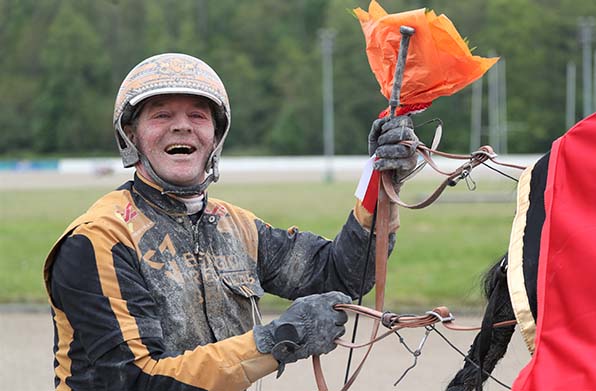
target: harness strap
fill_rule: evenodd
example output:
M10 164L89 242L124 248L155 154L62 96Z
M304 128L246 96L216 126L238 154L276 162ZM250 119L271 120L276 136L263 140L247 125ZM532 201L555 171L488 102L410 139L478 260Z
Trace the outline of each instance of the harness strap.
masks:
M377 218L375 234L375 309L380 312L384 305L388 255L389 255L389 235L390 213L390 201L385 191L383 182L392 179L382 177L379 186L379 193L377 211ZM359 374L372 349L373 341L378 340L377 335L380 324L380 318L375 318L370 339L371 342L367 344L368 348L358 365L351 376L340 391L345 391L349 389ZM317 384L319 391L328 391L321 367L320 358L313 355L313 365Z
M391 178L382 178L379 184L379 193L377 211L377 224L375 232L375 311L382 311L384 304L388 258L389 254L389 236L390 214L390 202L387 193L383 190L386 184L384 182L388 180L391 181ZM357 366L352 375L344 385L340 391L345 391L349 389L356 379L364 365L372 349L373 342L371 342L368 347L358 366ZM380 319L375 318L371 334L370 341L377 341L377 336L380 324Z
M401 315L390 312L383 312L370 308L353 304L338 304L333 308L361 315L374 320L373 333L374 336L368 342L360 343L352 343L346 340L340 338L335 341L337 345L347 348L354 349L368 347L365 356L347 383L342 387L342 391L347 390L353 383L371 349L373 344L404 328L416 328L430 326L440 322L447 329L455 331L473 331L480 330L481 327L462 326L455 324L455 318L445 306L437 307L423 315ZM319 391L329 391L324 377L319 356L313 356L313 365L316 383ZM489 328L508 327L513 326L518 322L515 320L510 320L492 324ZM378 335L378 326L382 323L388 330Z
M389 330L379 335L375 339L362 343L352 343L346 340L339 338L335 341L337 345L348 348L362 348L373 344L379 341L397 331L404 328L416 328L429 326L433 324L440 323L446 328L455 331L473 331L480 330L482 326L460 326L455 324L455 317L450 313L448 308L444 306L438 307L419 316L411 315L401 315L390 312L381 312L367 307L351 304L338 304L334 308L340 310L351 312L364 316L379 322ZM509 327L516 324L517 320L509 320L489 325L489 328Z
M438 173L447 177L444 180L429 196L419 203L413 204L408 204L402 201L395 190L391 181L391 172L386 171L382 173L383 181L383 187L389 198L392 202L409 209L422 209L434 203L447 187L451 186L469 175L473 169L489 160L496 164L501 166L523 170L524 166L501 162L496 159L497 156L491 146L484 146L469 155L448 153L427 147L423 144L413 142L408 140L399 143L412 147L416 147L417 151L427 164ZM468 161L455 170L450 172L442 170L431 157L433 154L451 159L464 160Z

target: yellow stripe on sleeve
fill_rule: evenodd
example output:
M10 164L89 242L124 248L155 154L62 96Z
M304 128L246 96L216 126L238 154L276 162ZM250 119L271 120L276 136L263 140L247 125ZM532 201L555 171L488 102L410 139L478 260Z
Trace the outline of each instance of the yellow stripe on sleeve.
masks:
M57 391L70 391L71 389L66 383L66 379L71 376L71 367L72 363L71 359L68 355L71 343L73 342L74 331L64 312L52 305L52 308L55 314L54 321L56 326L58 341L58 348L55 354L58 365L55 369L55 375L59 378L60 382L56 388Z

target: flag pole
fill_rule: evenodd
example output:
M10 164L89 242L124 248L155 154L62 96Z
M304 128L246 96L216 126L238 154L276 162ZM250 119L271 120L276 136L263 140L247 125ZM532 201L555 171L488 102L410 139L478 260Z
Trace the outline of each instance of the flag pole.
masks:
M390 206L389 199L382 185L383 177L379 178L377 207L375 209L373 217L374 224L371 228L371 235L376 233L375 248L375 310L382 311L384 303L388 254L389 226L390 222ZM415 32L414 28L407 26L400 26L401 38L390 99L390 118L394 118L396 110L400 103L399 98L402 84L410 38ZM350 386L362 367L372 347L371 343L360 364L351 377L349 376L353 350L354 349L350 348L346 370L343 390ZM374 324L371 339L372 340L376 337L380 323L377 319ZM358 313L356 317L352 337L352 343L355 339L358 322Z
M379 194L377 208L376 251L376 256L375 269L376 273L375 292L375 309L379 310L383 309L384 302L386 278L388 255L388 244L390 217L390 202L382 183L388 176L382 175L379 184ZM394 76L394 80L389 103L390 105L390 119L394 118L396 110L400 103L400 96L410 39L415 32L414 28L407 26L400 26L401 39Z

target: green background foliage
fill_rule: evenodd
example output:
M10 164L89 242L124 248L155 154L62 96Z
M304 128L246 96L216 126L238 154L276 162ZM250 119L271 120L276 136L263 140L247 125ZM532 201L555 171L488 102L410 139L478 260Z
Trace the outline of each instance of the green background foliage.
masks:
M232 105L233 125L226 147L227 154L318 154L322 152L321 54L318 32L323 27L336 29L334 72L336 152L340 154L361 154L366 152L365 138L371 122L386 103L368 66L359 24L349 10L357 6L368 7L368 1L344 0L251 1L163 0L0 0L0 156L114 154L111 120L112 105L119 84L129 70L142 59L159 52L180 51L203 58L216 69L226 84ZM510 152L542 152L564 131L565 67L569 60L581 65L576 21L579 16L596 15L596 2L589 0L486 0L431 1L380 0L381 5L391 12L426 7L447 15L475 49L474 54L485 56L491 51L506 59ZM439 99L421 119L440 116L447 125L443 148L454 151L468 151L471 90L467 89L453 97ZM577 88L577 107L581 107L581 88Z

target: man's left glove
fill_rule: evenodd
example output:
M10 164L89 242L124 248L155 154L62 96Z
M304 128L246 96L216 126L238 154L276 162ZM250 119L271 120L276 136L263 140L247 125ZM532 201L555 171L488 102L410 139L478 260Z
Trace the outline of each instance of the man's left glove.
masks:
M375 169L380 171L391 170L395 170L394 181L397 184L416 167L417 161L416 147L418 143L418 138L414 132L413 122L409 116L400 116L390 119L388 116L374 121L368 138L369 152L370 157L375 153L378 159L374 164ZM413 141L412 147L398 143L405 140Z
M322 294L317 294L299 298L277 319L266 325L258 325L253 328L254 336L257 348L261 353L271 353L280 364L278 368L278 378L284 370L286 364L314 355L326 354L335 349L336 345L334 341L345 333L344 325L348 319L347 314L343 311L334 309L333 305L351 303L351 298L340 292L330 292Z

